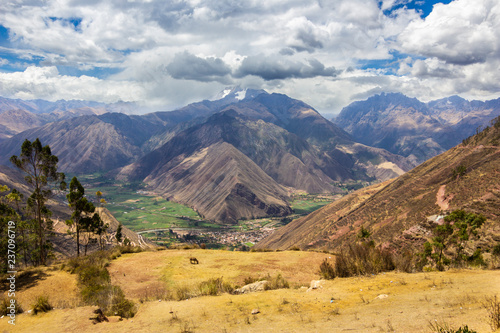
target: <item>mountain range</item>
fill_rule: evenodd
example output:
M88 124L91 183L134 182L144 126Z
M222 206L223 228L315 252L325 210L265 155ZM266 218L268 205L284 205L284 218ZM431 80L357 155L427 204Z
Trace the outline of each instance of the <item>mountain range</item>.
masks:
M18 99L11 99L0 97L0 141L4 140L11 137L16 134L28 129L39 127L45 124L61 120L88 115L99 115L110 112L128 113L132 113L136 106L132 103L121 103L107 104L89 101L67 101L63 100L52 102L41 100L36 100L26 101Z
M366 144L385 149L395 154L407 157L416 163L420 163L457 145L465 138L474 134L479 130L489 125L490 120L500 115L500 99L483 102L479 101L468 101L462 98L455 96L425 103L398 93L390 93L373 96L364 101L355 102L344 108L341 112L333 121L353 136L354 140Z
M10 156L19 154L22 141L39 138L58 156L60 172L85 173L104 172L121 180L142 182L150 191L194 208L205 218L226 223L234 223L239 219L273 215L282 216L292 213L289 203L290 194L299 191L314 193L339 192L338 183L349 181L383 181L401 175L415 166L428 156L437 154L460 136L453 131L475 121L484 124L486 118L497 111L494 100L483 105L451 98L451 103L440 101L424 104L399 94L383 94L345 108L334 123L326 119L309 105L284 95L257 90L226 89L216 100L194 103L174 111L165 111L139 115L100 112L114 108L97 104L78 102L64 102L52 103L1 99L2 121L13 135L0 142L0 164L8 165ZM450 108L458 109L464 105L474 105L463 113L469 116L456 117ZM58 118L53 115L64 109L70 115ZM404 137L395 143L390 139ZM392 119L404 119L397 123ZM454 126L442 124L446 121ZM78 116L79 112L88 113Z
M323 117L309 105L280 94L269 94L264 91L234 89L228 91L221 99L196 103L171 112L160 112L139 116L111 113L84 116L52 122L20 133L0 143L0 163L7 164L9 157L18 154L22 143L25 139L33 140L37 137L59 157L60 171L78 173L109 172L121 179L144 182L149 190L194 208L205 218L231 223L239 219L273 215L287 215L292 211L287 201L291 193L298 190L314 193L339 191L336 181L388 179L409 170L413 165L404 158L380 149L367 146L353 141L350 135Z

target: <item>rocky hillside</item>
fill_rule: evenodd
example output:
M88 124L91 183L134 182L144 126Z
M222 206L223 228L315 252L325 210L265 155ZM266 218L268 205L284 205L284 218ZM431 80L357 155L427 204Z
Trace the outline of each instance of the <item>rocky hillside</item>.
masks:
M385 244L399 248L421 245L430 234L429 221L440 215L459 209L486 216L487 221L480 231L480 242L475 245L486 247L500 241L500 118L497 117L495 125L466 140L461 144L440 155L433 158L396 179L355 192L307 216L290 223L259 243L257 248L287 249L293 246L299 246L303 248L319 248L338 249L357 240L357 235L362 227L372 232L372 239L378 244Z

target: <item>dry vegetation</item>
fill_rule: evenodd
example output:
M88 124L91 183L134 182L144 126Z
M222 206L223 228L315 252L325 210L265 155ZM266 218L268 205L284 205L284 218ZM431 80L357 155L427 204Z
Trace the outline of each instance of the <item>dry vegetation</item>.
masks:
M319 279L319 266L331 256L325 253L296 251L274 252L239 252L204 250L164 250L166 251L124 254L111 262L108 267L113 285L120 286L126 297L136 303L138 310L133 318L120 320L116 317L108 317L110 321L93 325L89 318L94 317L95 306L81 306L78 295L77 275L57 267L42 268L26 275L27 279L18 289L17 298L26 312L17 316L16 327L9 325L6 316L0 320L0 331L25 332L128 332L335 332L348 331L367 332L432 332L431 327L447 327L455 329L467 325L469 329L479 332L491 332L496 309L500 292L500 273L489 270L452 270L445 272L428 272L411 274L395 272L322 281L318 289L307 291L310 281ZM241 295L229 294L230 289L261 278L275 278L280 275L289 284L289 288L270 290ZM54 310L34 316L27 311L40 295L46 295ZM193 294L186 301L169 300L178 289ZM189 257L197 257L199 265L190 264Z

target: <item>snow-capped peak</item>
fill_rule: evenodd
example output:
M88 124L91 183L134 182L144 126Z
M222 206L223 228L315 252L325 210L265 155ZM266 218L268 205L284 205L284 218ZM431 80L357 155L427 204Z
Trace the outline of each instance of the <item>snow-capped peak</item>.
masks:
M213 101L222 100L237 102L246 99L253 98L263 93L267 93L263 90L243 89L238 86L234 87L228 87L216 95Z

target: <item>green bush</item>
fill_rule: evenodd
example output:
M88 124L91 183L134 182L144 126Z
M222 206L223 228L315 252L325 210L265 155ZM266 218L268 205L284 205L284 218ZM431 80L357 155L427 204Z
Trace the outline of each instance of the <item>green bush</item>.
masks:
M126 252L131 251L137 251L135 247L117 247L108 251L99 251L85 257L70 259L67 264L70 271L78 275L77 279L81 297L85 304L98 306L105 315L118 315L125 318L133 317L136 311L136 307L132 301L126 299L123 292L120 287L112 285L109 273L106 268L113 257L121 255L122 251Z
M43 296L38 296L35 302L32 306L32 310L34 315L38 314L40 312L47 312L53 309L48 300L48 298L49 297L41 295Z
M336 256L335 265L335 275L338 277L346 277L370 274L376 274L381 272L394 270L396 267L394 262L394 258L391 252L371 246L370 244L360 243L362 244L357 244L351 245Z

